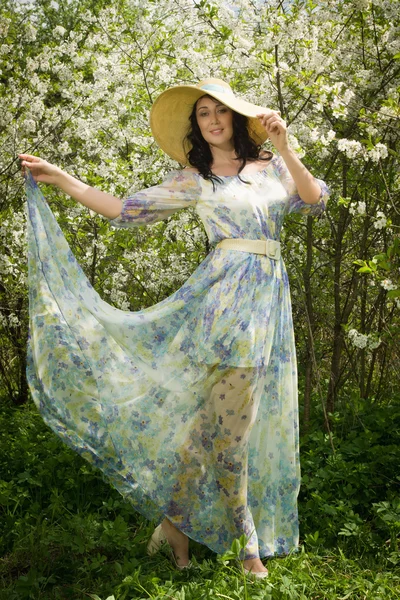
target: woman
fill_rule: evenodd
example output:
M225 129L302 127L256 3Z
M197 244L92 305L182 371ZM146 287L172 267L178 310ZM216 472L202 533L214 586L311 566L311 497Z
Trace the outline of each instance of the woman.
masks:
M172 172L162 184L138 192L123 201L88 186L40 158L21 153L22 166L33 175L27 178L29 211L30 327L28 378L35 401L48 425L69 445L102 470L118 490L144 515L160 522L147 547L151 554L167 541L178 569L189 567L188 540L189 536L222 554L234 539L245 533L248 541L242 558L245 571L260 579L269 573L260 558L289 552L298 545L297 497L299 486L297 399L297 372L289 287L279 241L281 226L286 213L321 214L328 196L326 185L313 177L289 147L285 123L277 112L237 99L228 84L218 79L207 79L194 86L176 86L162 93L153 105L150 121L153 135L163 150L187 168ZM136 312L119 311L102 301L85 278L33 180L54 185L120 227L135 226L164 219L180 208L194 206L207 231L212 250L180 290L155 306ZM268 136L281 156L260 150Z

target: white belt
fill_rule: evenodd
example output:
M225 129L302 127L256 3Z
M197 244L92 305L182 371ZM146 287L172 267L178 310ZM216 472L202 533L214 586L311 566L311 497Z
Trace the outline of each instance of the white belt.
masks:
M254 240L239 238L225 238L216 245L216 248L222 248L228 250L235 250L265 255L272 259L279 260L280 256L280 242L272 239L260 240Z

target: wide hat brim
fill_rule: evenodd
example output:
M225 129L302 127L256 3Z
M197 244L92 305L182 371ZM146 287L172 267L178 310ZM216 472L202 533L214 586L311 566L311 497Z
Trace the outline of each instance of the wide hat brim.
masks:
M260 145L266 141L268 135L256 115L272 110L251 103L236 97L233 93L223 93L207 89L202 89L193 85L183 85L171 88L160 94L153 104L150 115L150 125L153 136L158 144L169 156L183 165L188 165L187 153L191 148L190 142L184 141L190 127L189 117L196 101L204 95L213 97L236 112L248 117L248 128L249 134L256 144Z

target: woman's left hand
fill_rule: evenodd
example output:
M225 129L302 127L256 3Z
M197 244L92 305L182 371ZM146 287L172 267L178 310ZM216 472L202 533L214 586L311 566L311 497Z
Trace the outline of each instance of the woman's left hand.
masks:
M281 117L279 112L271 110L266 113L258 114L257 116L267 133L269 138L277 150L281 153L288 145L286 122Z

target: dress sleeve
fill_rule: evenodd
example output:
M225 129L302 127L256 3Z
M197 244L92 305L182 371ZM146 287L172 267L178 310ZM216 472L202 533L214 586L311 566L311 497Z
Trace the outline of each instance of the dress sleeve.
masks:
M191 172L177 171L171 172L161 184L133 193L123 200L123 205L122 210L119 216L109 220L111 225L116 227L125 228L139 226L145 224L149 224L166 219L179 209L186 208L195 205L201 193L201 187L197 177Z
M330 190L324 181L314 177L314 180L319 184L321 191L319 199L317 203L311 204L304 202L299 195L297 191L296 185L283 159L279 155L275 162L276 173L278 177L288 194L286 202L286 213L300 213L304 215L319 216L325 211L330 193Z

